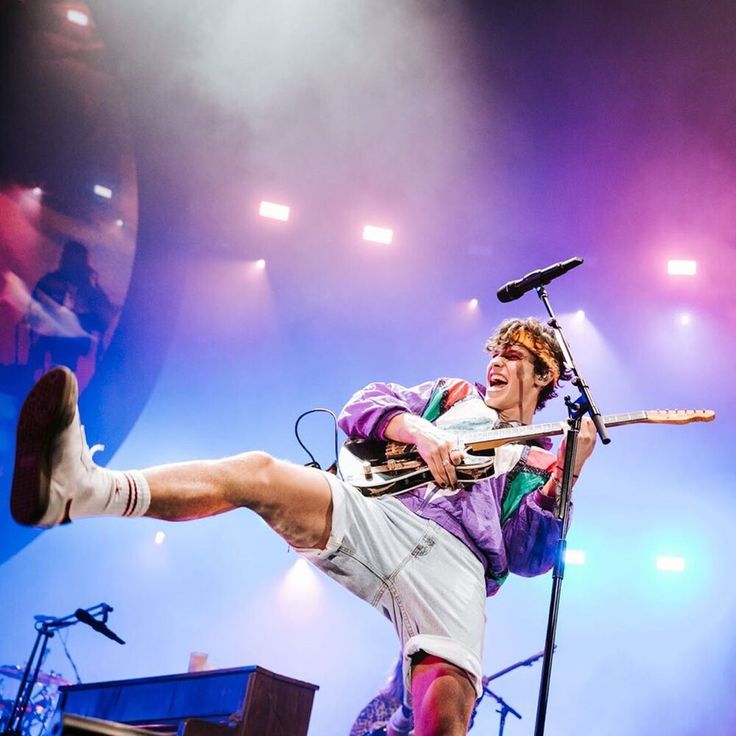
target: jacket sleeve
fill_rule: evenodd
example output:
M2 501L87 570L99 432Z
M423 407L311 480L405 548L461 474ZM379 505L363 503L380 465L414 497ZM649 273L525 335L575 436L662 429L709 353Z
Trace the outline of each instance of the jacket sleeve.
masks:
M561 533L561 523L554 515L555 499L546 496L538 490L533 490L524 496L515 510L503 526L503 535L509 571L525 577L536 576L547 572L554 566L558 540Z
M543 494L540 490L550 477L556 462L555 454L541 448L532 446L524 449L518 463L511 471L506 483L502 500L502 524L504 543L509 571L519 575L529 577L545 573L554 566L558 542L561 532L561 523L554 514L556 500Z
M349 400L343 408L338 419L338 425L350 437L384 440L384 431L391 419L398 414L407 412L412 414L421 415L429 400L437 381L429 381L409 388L393 383L372 383L356 392Z

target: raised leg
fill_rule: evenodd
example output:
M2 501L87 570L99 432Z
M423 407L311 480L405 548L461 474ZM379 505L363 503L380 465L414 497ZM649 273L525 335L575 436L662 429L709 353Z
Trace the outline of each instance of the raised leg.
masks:
M294 547L323 548L331 531L332 499L328 478L322 472L277 460L263 452L250 452L221 460L188 462L150 468L143 471L112 471L95 465L81 425L77 405L77 381L68 368L57 367L45 374L32 389L22 407L18 424L15 464L11 495L11 511L17 522L31 526L52 526L83 517L107 515L130 516L146 515L167 520L195 519L243 507L253 510Z
M275 459L264 452L248 452L236 456L214 461L198 461L154 467L142 471L149 485L152 498L146 516L173 521L201 518L241 507L249 508L260 516L292 546L307 548L324 548L331 529L332 500L329 483L323 472Z

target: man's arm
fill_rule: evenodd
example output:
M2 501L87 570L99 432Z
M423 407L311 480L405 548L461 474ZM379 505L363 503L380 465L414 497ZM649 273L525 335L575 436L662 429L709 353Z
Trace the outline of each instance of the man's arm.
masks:
M421 415L427 404L437 381L429 381L413 387L407 387L394 383L372 383L359 390L351 397L343 408L338 419L338 425L349 437L356 438L384 440L391 439L385 435L385 429L395 415L406 413Z
M459 438L455 434L440 429L421 417L406 413L402 413L392 417L384 432L385 438L408 444L414 444L417 450L428 466L436 483L442 487L456 487L458 483L454 465L461 464L463 457L463 453L459 446Z
M547 572L555 563L556 544L560 535L560 523L554 513L554 507L562 477L562 471L566 444L564 439L557 454L550 477L542 487L527 494L503 526L503 534L509 568L511 572L524 576L534 576ZM595 446L596 436L595 427L587 416L581 425L573 473L573 484L579 475L584 464L590 456Z
M591 419L586 416L582 422L577 444L575 460L573 471L573 486L577 480L584 464L593 452L597 437L596 431ZM558 450L556 464L551 476L541 490L544 495L556 499L561 486L566 448L566 436L562 441Z
M457 480L453 465L462 461L462 453L457 450L459 440L454 435L439 429L421 416L438 381L429 381L413 387L406 387L393 383L372 383L355 393L341 411L338 423L340 427L348 436L368 439L391 440L408 444L415 444L420 455L428 465L438 485L455 487Z

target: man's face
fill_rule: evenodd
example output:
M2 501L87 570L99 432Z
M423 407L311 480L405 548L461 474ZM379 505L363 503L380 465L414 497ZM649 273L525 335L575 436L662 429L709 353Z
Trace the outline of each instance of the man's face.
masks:
M515 420L529 423L535 410L539 394L545 382L535 373L533 356L527 348L517 343L513 343L493 354L487 368L486 385L486 404L497 411L503 420Z

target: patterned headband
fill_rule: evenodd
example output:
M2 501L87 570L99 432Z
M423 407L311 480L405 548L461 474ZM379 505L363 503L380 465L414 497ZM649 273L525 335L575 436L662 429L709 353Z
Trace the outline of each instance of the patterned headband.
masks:
M508 340L521 345L528 349L533 355L541 360L545 366L553 375L553 385L556 385L560 377L561 370L559 364L552 351L549 347L546 342L536 336L529 330L521 326L509 336Z

